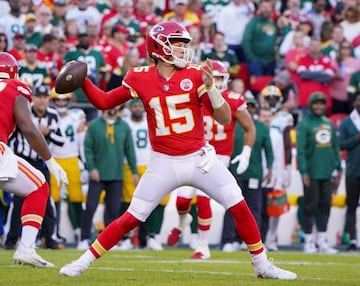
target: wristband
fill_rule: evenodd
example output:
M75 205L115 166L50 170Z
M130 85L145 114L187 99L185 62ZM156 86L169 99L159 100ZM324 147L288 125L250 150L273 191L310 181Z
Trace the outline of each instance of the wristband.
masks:
M53 165L55 162L56 164L56 162L53 157L49 157L51 158L47 160L44 162L48 165Z
M211 89L207 89L207 93L208 93L211 104L214 109L217 109L221 107L225 102L224 98L214 85L213 85L209 88Z
M251 149L252 150L250 146L244 145L242 150L241 154L247 157L248 158L250 158L251 153Z

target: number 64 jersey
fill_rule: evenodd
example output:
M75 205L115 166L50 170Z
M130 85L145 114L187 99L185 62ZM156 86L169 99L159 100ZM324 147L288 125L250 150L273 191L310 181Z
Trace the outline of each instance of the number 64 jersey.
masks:
M184 155L192 153L198 150L205 145L204 128L202 107L203 105L212 113L212 108L202 78L202 74L199 66L195 65L190 65L182 69L176 71L171 78L167 79L159 76L155 66L136 67L129 70L123 81L123 86L129 87L132 97L141 99L146 111L149 130L149 137L154 151L170 155Z

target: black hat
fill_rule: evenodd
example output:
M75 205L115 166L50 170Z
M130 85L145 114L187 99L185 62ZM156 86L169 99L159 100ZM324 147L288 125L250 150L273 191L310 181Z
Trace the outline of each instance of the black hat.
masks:
M46 95L44 96L49 96L50 92L49 87L45 85L41 85L37 87L36 86L34 95L37 96Z

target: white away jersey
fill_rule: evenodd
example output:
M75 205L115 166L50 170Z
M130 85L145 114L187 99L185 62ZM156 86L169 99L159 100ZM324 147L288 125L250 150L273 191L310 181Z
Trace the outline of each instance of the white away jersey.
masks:
M86 118L84 111L80 109L70 109L68 113L65 117L62 117L60 123L61 129L66 138L65 143L62 147L56 146L55 145L51 146L51 152L55 158L67 158L78 157L80 154L80 146L78 130L79 126L85 122Z

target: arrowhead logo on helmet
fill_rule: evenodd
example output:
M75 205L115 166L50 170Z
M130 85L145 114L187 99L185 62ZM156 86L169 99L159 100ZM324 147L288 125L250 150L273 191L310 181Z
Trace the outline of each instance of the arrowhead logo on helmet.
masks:
M0 79L13 79L17 77L18 72L19 68L16 60L12 55L6 52L0 52Z
M170 64L172 64L179 68L184 68L187 64L191 63L194 53L192 49L187 45L184 47L179 47L172 44L175 42L182 42L187 44L191 41L191 37L187 30L180 24L176 22L172 21L164 21L154 26L150 31L147 36L147 51L149 56L157 61L159 59Z

